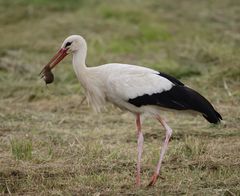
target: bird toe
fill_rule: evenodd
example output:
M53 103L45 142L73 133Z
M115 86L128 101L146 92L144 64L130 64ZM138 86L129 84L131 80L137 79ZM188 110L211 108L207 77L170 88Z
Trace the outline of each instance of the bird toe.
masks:
M159 176L159 175L155 173L152 177L150 183L149 182L148 187L150 186L154 186Z

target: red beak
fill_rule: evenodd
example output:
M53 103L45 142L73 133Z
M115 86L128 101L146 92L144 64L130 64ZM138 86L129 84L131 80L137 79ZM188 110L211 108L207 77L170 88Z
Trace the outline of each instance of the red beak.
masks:
M49 62L43 69L40 73L40 75L44 76L45 72L48 71L49 71L55 67L64 57L68 55L67 50L68 52L68 47L67 49L65 48L61 48L57 53Z

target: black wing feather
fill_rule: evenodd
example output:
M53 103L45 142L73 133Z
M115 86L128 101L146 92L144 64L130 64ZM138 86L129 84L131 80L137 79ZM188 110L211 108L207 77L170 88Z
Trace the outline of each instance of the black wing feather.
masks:
M136 107L140 107L146 105L156 105L162 107L179 110L193 110L202 113L203 117L207 119L210 123L217 123L221 121L222 119L221 115L216 111L207 99L202 96L202 95L190 88L185 86L184 85L183 83L173 77L166 74L161 73L159 75L166 78L171 81L174 85L170 90L161 92L162 93L156 93L149 95L150 94L145 94L132 99L129 99L128 102L136 106Z
M177 85L184 86L184 84L182 82L175 78L174 77L162 72L159 72L159 74L157 74L169 80L174 84Z

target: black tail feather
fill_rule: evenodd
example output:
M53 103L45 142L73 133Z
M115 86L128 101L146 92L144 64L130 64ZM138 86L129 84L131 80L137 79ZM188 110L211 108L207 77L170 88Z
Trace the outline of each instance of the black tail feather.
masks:
M202 114L203 116L208 122L216 124L220 123L221 119L222 121L222 116L216 111L214 110L209 111L206 115L205 113Z
M185 91L187 96L189 97L188 101L187 101L190 108L201 113L202 113L203 116L208 122L216 124L221 122L220 121L222 120L222 116L218 113L207 99L197 92L192 89L185 86L184 86L182 91Z
M222 116L218 113L207 99L197 92L192 89L191 89L187 87L182 87L185 89L186 93L190 98L189 103L190 108L201 113L202 113L203 116L208 122L216 124L221 122L220 121L222 120Z
M222 116L218 113L207 99L200 94L194 90L188 87L187 87L181 82L171 76L168 75L163 73L160 73L159 75L166 78L172 82L176 85L172 89L173 91L169 93L170 96L172 100L167 104L168 108L169 106L175 108L173 109L178 109L182 110L187 109L191 109L199 112L202 113L203 117L211 123L217 124L218 123L222 120ZM177 96L172 96L175 92Z
M209 101L200 94L194 90L178 83L175 83L175 87L174 85L170 90L161 92L162 93L155 93L150 95L146 94L137 97L132 99L129 99L128 102L138 107L140 107L144 105L156 105L162 107L178 110L191 110L196 111L202 114L204 118L210 122L211 123L215 123L215 124L219 123L222 119L221 115L216 111Z

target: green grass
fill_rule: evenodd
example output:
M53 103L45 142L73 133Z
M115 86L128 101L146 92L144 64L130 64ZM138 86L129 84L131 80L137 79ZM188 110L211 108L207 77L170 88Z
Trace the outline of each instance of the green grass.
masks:
M224 1L205 0L196 2L187 0L177 1L152 0L148 1L97 1L93 0L63 1L31 0L7 1L0 0L0 166L0 195L119 195L240 195L240 152L240 107L240 49L239 22L240 4L238 0ZM54 70L55 82L46 88L38 75L42 68L57 50L65 38L71 34L80 34L86 38L88 43L88 52L87 65L93 66L111 62L129 63L143 65L175 76L207 97L222 115L224 119L223 124L216 126L209 125L201 116L193 116L176 112L163 113L174 132L161 171L161 177L154 188L145 188L158 161L159 149L164 136L163 128L154 119L145 119L143 127L145 143L142 164L142 186L139 190L134 186L136 163L136 136L133 116L109 105L101 115L94 113L87 103L80 104L84 93L72 70L71 58L67 58Z
M10 141L12 154L15 159L20 160L31 160L32 156L32 145L31 141L25 140L18 140L14 139Z

